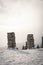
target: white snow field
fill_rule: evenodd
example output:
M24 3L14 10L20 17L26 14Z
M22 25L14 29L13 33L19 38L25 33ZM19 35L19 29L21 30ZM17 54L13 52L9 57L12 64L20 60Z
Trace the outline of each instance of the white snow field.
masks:
M25 50L18 50L10 49L6 49L2 48L1 50L0 48L0 65L43 65L43 49L42 48L38 49Z

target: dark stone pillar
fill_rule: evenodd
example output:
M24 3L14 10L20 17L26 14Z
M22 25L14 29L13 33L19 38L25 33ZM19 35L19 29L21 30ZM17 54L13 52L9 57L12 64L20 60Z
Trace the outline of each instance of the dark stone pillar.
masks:
M42 38L42 49L43 47L43 36Z
M16 47L15 38L15 33L13 32L9 33L7 33L8 43L8 48L15 48Z
M33 47L34 47L34 41L33 34L28 34L27 37L27 42L26 45L28 49L29 47L29 49Z

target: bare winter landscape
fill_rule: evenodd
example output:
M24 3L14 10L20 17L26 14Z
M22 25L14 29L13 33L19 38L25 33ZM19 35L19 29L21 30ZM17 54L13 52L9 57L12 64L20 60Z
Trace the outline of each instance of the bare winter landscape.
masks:
M43 65L43 0L0 0L0 65Z

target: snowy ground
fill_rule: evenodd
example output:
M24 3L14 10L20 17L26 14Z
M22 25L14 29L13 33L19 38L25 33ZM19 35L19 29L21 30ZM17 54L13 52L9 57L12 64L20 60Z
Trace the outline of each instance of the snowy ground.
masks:
M38 49L26 50L19 50L7 49L0 49L0 65L43 65L43 49Z

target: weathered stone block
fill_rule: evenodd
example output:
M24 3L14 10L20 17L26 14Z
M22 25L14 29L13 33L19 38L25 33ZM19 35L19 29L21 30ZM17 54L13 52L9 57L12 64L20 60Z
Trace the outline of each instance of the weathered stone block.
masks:
M15 38L15 33L13 32L9 33L7 33L8 43L8 48L15 48L16 47Z
M43 36L42 39L42 46L41 46L43 49Z
M28 34L27 37L26 47L30 49L30 48L34 47L34 41L33 34Z

